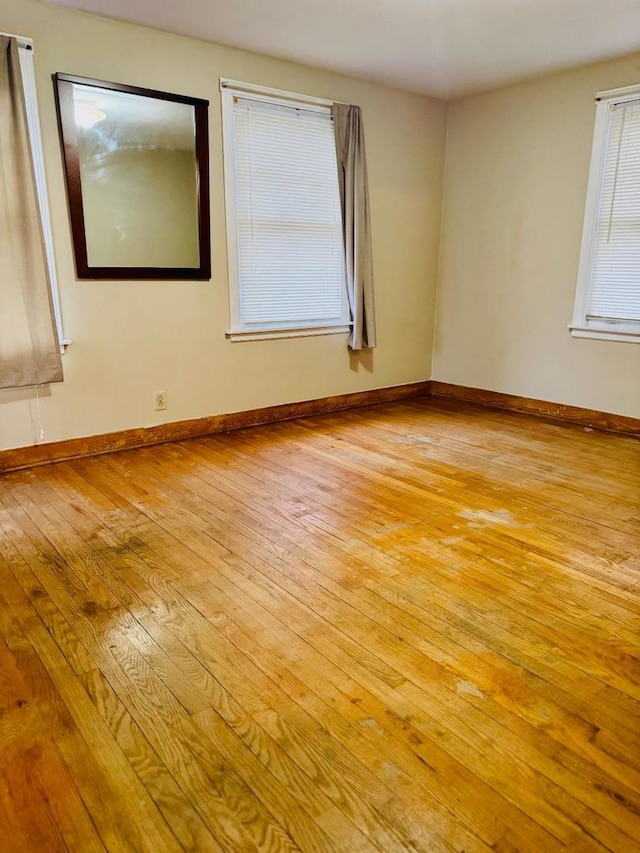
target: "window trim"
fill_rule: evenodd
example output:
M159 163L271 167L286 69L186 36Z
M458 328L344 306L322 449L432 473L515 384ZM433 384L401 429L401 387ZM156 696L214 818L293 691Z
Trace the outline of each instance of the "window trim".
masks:
M227 241L230 327L224 333L230 341L251 341L346 333L350 332L351 324L348 318L348 301L345 287L343 295L343 311L341 321L329 324L324 321L291 324L280 322L265 324L242 325L240 318L240 291L238 269L238 242L235 196L235 148L233 130L233 100L235 96L250 100L272 103L289 107L293 104L303 104L306 110L328 113L332 105L332 101L312 96L307 96L282 90L229 79L220 78L222 114L224 183Z
M44 161L42 138L38 108L37 90L35 77L33 40L27 37L3 32L2 35L17 39L29 137L37 196L48 270L55 326L62 353L72 341L64 337L57 275L52 227Z
M640 83L636 85L599 92L596 96L597 103L584 218L573 318L569 328L573 337L640 344L640 322L618 322L602 320L597 321L587 320L587 312L597 228L601 189L604 173L610 114L613 107L618 104L640 99Z

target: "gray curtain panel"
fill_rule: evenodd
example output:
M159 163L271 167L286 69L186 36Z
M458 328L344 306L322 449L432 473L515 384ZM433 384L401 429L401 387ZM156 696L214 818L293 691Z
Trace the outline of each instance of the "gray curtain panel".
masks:
M355 351L376 346L376 340L370 216L367 170L363 127L360 107L354 105L334 104L332 108L336 146L342 215L345 256L345 273L352 327L348 346Z
M10 388L62 381L63 377L59 344L54 321L51 292L33 171L17 43L15 39L0 36L0 388Z

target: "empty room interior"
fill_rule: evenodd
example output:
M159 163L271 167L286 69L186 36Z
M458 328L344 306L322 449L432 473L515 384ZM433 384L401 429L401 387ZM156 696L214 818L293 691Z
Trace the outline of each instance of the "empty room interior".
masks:
M219 851L592 853L640 851L640 4L637 0L162 0L0 0L0 849L3 853Z

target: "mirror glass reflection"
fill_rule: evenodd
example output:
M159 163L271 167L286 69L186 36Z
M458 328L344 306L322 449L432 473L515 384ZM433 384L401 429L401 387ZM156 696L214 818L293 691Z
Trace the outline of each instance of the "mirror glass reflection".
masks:
M88 265L94 267L199 267L198 224L198 197L194 110L192 105L73 83L73 119L76 126Z

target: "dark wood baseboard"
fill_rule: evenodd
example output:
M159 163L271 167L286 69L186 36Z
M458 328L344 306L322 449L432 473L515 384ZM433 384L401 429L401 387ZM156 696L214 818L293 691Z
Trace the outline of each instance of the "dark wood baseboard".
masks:
M73 458L98 455L133 448L193 438L250 427L370 405L419 397L429 396L431 392L431 381L424 381L415 383L249 410L163 424L156 426L135 428L127 430L0 451L0 473L32 467Z
M450 399L502 410L519 412L552 420L566 422L600 430L640 437L640 419L572 406L513 395L441 382L433 380L431 384L431 393L434 397Z
M429 396L474 404L496 409L516 412L605 431L640 437L640 419L577 407L437 381L431 380L415 383L249 410L163 424L0 451L0 473L76 458L200 437L213 434L360 407Z

